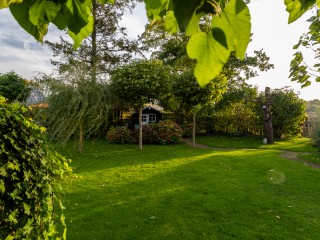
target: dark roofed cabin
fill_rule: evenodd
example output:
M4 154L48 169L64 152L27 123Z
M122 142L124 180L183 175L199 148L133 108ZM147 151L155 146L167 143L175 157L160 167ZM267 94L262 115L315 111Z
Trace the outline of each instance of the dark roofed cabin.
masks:
M145 106L142 110L142 125L153 123L158 123L162 118L162 114L163 108L157 105L153 105L152 104ZM139 127L139 116L138 112L134 112L132 115L132 120L133 126L130 127L137 130Z

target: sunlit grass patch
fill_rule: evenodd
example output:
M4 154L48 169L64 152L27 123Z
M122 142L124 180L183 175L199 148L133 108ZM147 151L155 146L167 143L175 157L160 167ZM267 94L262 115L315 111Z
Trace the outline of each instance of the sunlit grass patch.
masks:
M319 171L299 163L279 158L279 150L241 149L222 151L206 149L193 149L183 144L172 146L144 146L144 150L140 151L134 145L109 145L102 141L92 145L81 155L68 150L68 156L73 159L74 172L78 178L71 178L63 184L64 194L65 212L68 228L68 239L264 239L320 239L320 219L319 210L320 200Z

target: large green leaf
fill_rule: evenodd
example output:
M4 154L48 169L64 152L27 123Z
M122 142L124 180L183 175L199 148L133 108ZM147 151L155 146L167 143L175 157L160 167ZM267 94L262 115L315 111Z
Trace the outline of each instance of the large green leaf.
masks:
M5 8L7 8L10 4L15 3L20 3L24 0L0 0L0 9Z
M38 41L42 42L43 40L44 34L45 36L48 30L48 24L43 24L35 25L30 21L29 10L33 3L33 1L31 0L24 0L23 2L18 4L14 3L15 4L10 4L9 8L13 16L22 28L37 39Z
M171 34L176 32L179 31L179 27L174 15L174 12L172 11L168 11L165 18L165 29L168 33L172 33Z
M217 77L223 67L227 62L231 53L234 52L238 58L243 58L250 39L250 33L251 27L249 10L245 3L241 0L231 0L222 11L221 15L213 16L211 24L211 31L208 33L199 33L192 35L187 46L187 50L189 57L197 60L197 64L194 73L200 85L204 85L213 79Z
M73 48L76 49L79 47L83 39L87 38L91 33L93 30L94 24L94 20L93 16L89 16L88 20L89 20L88 24L84 27L81 30L78 34L77 34L72 33L74 32L68 31L69 36L73 39L74 43Z
M217 77L223 67L228 60L230 53L226 46L227 43L225 33L219 28L214 28L211 32L207 33L201 32L193 35L190 39L187 46L187 52L190 58L197 60L197 64L194 71L195 76L199 84L202 86L206 84L211 80Z
M235 51L236 57L242 59L245 57L245 53L250 40L251 30L250 15L249 10L246 4L241 0L231 0L226 6L220 16L216 16L212 18L212 28L217 28L215 27L221 28L224 32L226 36L228 48L229 51Z
M178 23L179 27L182 32L185 32L187 29L190 22L194 27L194 19L197 8L201 5L201 0L172 0L173 4L173 9L175 17ZM189 31L192 31L189 26Z
M319 4L320 1L318 0L284 0L284 4L285 2L287 12L289 12L289 17L288 22L291 23L298 19L309 9L314 5L317 3Z
M149 21L154 21L162 19L160 18L164 16L165 16L167 10L170 2L170 0L144 0L145 4L146 4L146 8Z
M58 2L54 2L49 0L38 0L33 3L30 8L29 13L31 23L37 26L41 24L47 24L49 23L56 17L62 6L63 5Z

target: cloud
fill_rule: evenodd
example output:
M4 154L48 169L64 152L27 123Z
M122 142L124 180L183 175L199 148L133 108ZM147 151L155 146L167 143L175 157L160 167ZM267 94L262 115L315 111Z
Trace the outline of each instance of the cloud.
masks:
M30 35L21 28L12 16L8 9L4 9L0 11L0 64L0 73L5 73L10 71L14 71L25 78L30 79L37 72L43 72L48 73L52 72L52 67L49 60L53 57L50 49L44 45L38 42ZM52 27L52 33L48 34L48 38L58 38L59 36L55 36L58 32Z

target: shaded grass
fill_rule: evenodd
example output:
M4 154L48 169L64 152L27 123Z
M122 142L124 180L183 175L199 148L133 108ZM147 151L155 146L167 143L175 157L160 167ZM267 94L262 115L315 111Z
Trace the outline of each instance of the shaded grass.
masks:
M192 149L183 144L172 146L145 146L142 152L132 145L108 145L103 141L87 144L83 155L78 155L69 147L62 151L72 157L75 176L63 183L65 214L68 227L68 239L265 239L320 239L320 216L319 208L320 200L319 171L298 163L279 158L279 150L246 150L216 151L205 149Z

